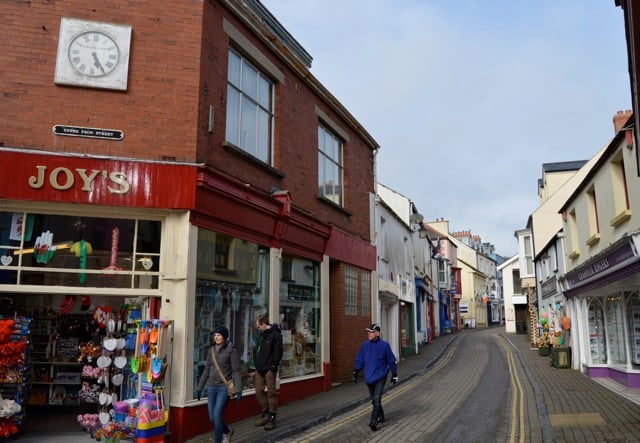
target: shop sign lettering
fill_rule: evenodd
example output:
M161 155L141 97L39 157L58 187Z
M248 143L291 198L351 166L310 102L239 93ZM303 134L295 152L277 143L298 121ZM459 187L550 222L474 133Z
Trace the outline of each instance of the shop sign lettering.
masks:
M577 268L567 273L565 279L569 289L581 284L587 280L593 278L598 278L608 273L614 267L619 265L629 259L637 256L637 252L634 247L631 240L627 240L608 253L603 257L592 263L588 263Z
M314 288L307 286L289 284L288 286L287 297L288 300L297 301L314 301L315 299Z
M93 169L89 171L83 168L78 168L72 169L64 167L57 167L49 172L47 166L38 165L36 168L36 174L28 178L28 182L29 186L34 189L42 189L47 183L53 188L60 191L68 190L76 186L81 186L81 190L85 192L89 192L93 191L94 183L98 180L105 180L108 182L107 189L110 194L125 194L129 192L130 188L130 184L127 177L123 172L102 170Z

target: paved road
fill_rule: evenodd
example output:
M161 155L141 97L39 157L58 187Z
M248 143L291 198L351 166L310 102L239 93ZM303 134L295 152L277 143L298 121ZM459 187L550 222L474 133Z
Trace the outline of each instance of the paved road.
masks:
M409 442L539 442L543 440L536 409L535 394L528 383L524 383L526 377L521 363L514 356L514 349L505 338L492 329L462 336L437 363L424 373L395 388L389 389L382 399L387 421L374 433L367 425L371 407L367 404L313 428L302 434L282 440L286 442L325 442L337 441L345 443L402 441Z

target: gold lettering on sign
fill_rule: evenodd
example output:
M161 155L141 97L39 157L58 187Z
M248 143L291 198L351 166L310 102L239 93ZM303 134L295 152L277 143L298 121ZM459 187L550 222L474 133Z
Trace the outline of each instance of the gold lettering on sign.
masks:
M62 191L71 189L76 183L76 174L79 179L78 182L82 184L80 189L84 192L92 192L96 178L100 177L107 182L107 189L110 194L127 194L130 190L130 184L125 173L121 172L93 169L89 172L83 168L77 168L74 170L64 167L58 167L49 172L48 181L52 188ZM38 165L36 168L36 174L28 178L28 183L31 188L36 189L40 189L44 187L47 181L47 166Z
M35 189L39 189L43 187L44 185L44 177L46 169L46 166L36 166L37 171L37 175L35 176L31 176L28 180L29 186Z
M69 169L63 167L59 167L54 169L51 173L49 177L49 182L51 186L55 189L60 190L65 190L69 189L74 185L75 181L73 174ZM66 183L63 185L59 184L59 180L58 178L60 173L63 173L66 177Z
M125 174L121 172L111 172L109 176L110 180L119 187L114 187L108 186L108 190L112 193L117 194L124 194L128 192L130 188L130 184L128 183L127 178Z
M93 189L91 185L94 178L98 175L100 171L95 169L91 171L91 174L87 176L86 169L76 169L76 171L82 180L83 184L82 191L89 192Z

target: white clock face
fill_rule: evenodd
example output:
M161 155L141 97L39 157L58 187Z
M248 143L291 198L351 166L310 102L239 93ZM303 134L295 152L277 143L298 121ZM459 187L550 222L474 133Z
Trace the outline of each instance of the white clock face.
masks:
M107 75L115 69L120 59L120 54L118 46L114 40L104 33L95 31L82 32L69 43L68 56L71 64L80 74L92 77L98 77Z

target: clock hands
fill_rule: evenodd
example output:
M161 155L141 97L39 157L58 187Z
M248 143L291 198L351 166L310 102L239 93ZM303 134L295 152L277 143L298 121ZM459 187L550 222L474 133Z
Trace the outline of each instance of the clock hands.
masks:
M105 74L105 71L98 58L96 52L92 52L92 56L94 60L94 66L102 71L103 74Z

